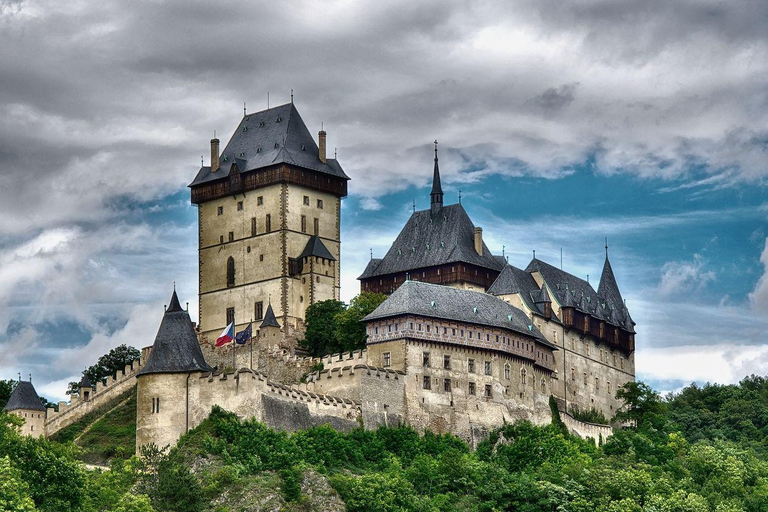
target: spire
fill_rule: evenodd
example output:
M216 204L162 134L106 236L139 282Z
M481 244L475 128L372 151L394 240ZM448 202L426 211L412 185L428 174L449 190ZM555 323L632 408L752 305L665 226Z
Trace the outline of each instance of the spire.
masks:
M438 162L438 141L434 140L435 148L434 169L433 176L433 183L431 193L431 207L432 213L435 213L441 209L443 204L443 193L441 185Z
M263 322L261 323L260 328L271 327L276 327L280 328L280 326L276 319L274 312L270 303L264 316Z
M174 290L166 312L170 313L171 312L183 311L178 298L175 288L175 282L174 285Z
M615 307L619 307L624 303L616 281L608 256L606 242L606 257L597 292L599 296L607 301L611 305Z

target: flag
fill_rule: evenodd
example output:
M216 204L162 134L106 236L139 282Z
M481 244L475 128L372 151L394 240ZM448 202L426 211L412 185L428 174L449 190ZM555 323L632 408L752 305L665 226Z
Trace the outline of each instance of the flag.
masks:
M234 325L232 321L222 332L221 335L217 338L216 343L216 347L220 347L232 341L234 336Z
M252 324L249 324L244 330L237 333L236 338L236 344L245 344L252 336Z

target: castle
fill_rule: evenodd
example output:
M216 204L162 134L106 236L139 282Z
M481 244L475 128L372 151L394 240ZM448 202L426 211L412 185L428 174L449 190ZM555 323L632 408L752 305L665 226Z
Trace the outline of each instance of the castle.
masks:
M31 435L51 434L108 393L137 384L137 448L147 444L168 445L206 418L214 404L281 429L294 430L327 423L341 430L406 423L420 429L454 433L474 445L502 423L523 418L539 424L551 421L550 396L554 397L568 427L575 433L595 438L610 435L610 427L579 422L568 413L574 409L597 409L610 419L621 404L614 398L617 387L634 380L634 322L625 306L607 254L598 288L535 257L523 270L492 254L461 204L444 205L436 145L430 209L414 212L384 257L371 260L360 277L361 290L388 294L388 298L366 318L367 347L363 350L314 358L294 354L307 307L320 301L340 298L340 202L347 194L347 176L337 161L326 157L326 131L319 132L317 145L292 102L244 117L221 153L218 139L211 140L211 166L202 166L190 186L192 203L198 207L199 324L195 326L174 291L152 346L142 350L142 359L108 382L106 390L88 383L70 405L62 403L58 413L36 409L31 383L20 383L7 409L27 416ZM244 347L213 348L215 337L231 322L238 332L254 322L258 329Z

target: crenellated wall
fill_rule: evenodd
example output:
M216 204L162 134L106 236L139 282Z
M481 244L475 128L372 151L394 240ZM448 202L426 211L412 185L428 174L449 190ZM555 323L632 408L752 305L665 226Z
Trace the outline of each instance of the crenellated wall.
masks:
M60 430L76 422L89 413L104 407L124 393L130 390L136 383L136 374L143 366L149 351L145 348L142 352L142 358L130 365L125 366L122 372L118 372L117 375L108 377L105 384L98 382L89 396L87 401L73 394L70 402L58 402L58 412L53 408L48 408L46 412L45 429L48 438Z

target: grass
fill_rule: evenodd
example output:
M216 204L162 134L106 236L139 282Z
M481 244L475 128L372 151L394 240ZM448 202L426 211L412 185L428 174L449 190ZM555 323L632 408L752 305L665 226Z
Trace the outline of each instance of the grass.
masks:
M111 459L115 458L128 459L135 453L136 425L136 393L134 388L131 392L129 400L92 424L91 428L77 440L76 444L82 448L81 459L85 462L95 464L107 463Z
M135 451L136 399L136 386L110 401L98 409L90 412L74 423L62 429L52 436L51 440L61 443L73 442L91 426L90 430L77 441L77 445L84 447L80 457L85 462L97 464L103 463L114 457L129 458ZM129 398L128 402L101 418L103 414Z

